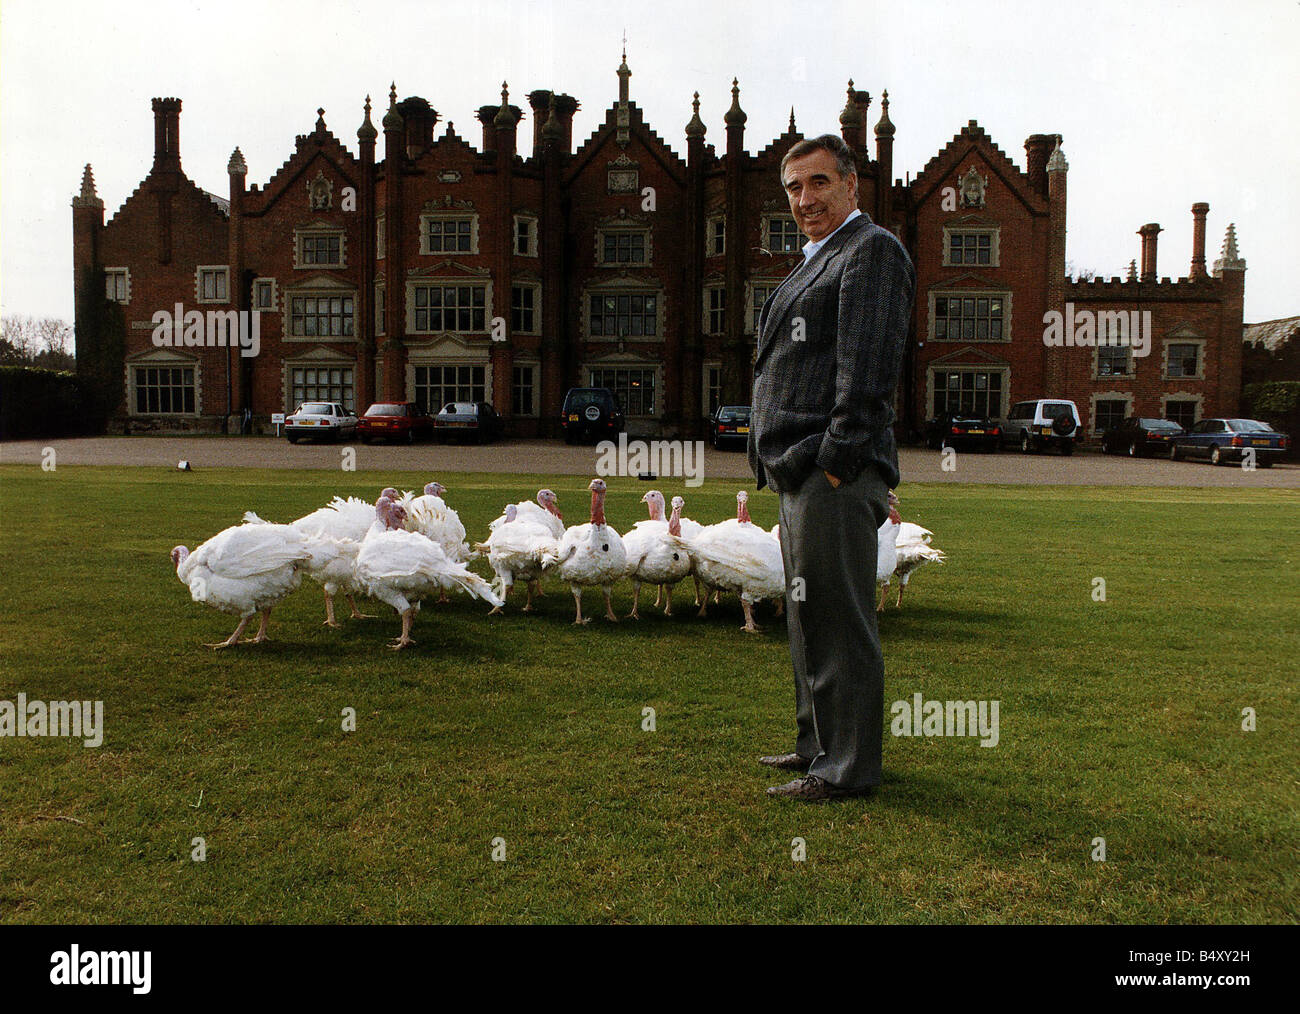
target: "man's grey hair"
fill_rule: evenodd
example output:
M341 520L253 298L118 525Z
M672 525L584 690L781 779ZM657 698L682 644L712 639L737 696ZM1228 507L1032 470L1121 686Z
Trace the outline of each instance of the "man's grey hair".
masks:
M856 175L856 166L851 149L840 136L833 134L824 134L817 137L801 140L791 147L780 162L780 175L783 188L785 183L784 171L788 162L794 159L800 158L819 150L829 151L835 158L837 170L842 178L851 175Z

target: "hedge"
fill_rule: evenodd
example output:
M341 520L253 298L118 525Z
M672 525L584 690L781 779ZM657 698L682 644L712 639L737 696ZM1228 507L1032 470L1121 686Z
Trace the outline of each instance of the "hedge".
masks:
M71 373L21 366L1 366L0 371L0 439L48 438L73 435L85 432L88 421L84 416L85 403L76 376Z

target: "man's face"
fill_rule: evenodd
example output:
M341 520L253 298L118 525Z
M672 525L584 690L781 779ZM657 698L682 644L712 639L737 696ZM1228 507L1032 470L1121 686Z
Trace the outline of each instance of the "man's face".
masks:
M784 173L784 182L791 210L801 231L812 241L819 241L835 231L857 204L857 175L840 176L834 155L827 150L819 149L807 155L788 161Z

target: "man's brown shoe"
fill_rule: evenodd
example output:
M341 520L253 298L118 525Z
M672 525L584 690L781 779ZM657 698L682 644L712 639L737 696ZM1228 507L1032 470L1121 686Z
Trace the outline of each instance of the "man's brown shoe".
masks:
M870 786L860 789L841 789L831 785L819 776L806 775L802 778L797 779L783 785L767 788L767 794L772 796L814 802L857 797L868 797L875 794L875 786Z
M767 766L806 773L811 765L812 761L796 753L787 753L789 754L763 756L759 758L759 763Z

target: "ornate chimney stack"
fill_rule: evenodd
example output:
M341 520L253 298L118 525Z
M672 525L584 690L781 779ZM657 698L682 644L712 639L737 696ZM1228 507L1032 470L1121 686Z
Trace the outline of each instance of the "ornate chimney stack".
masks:
M164 98L154 97L152 101L155 123L155 150L153 171L164 171L181 172L179 148L179 117L182 106L182 100L174 97Z
M1138 232L1141 237L1141 279L1145 282L1153 282L1157 280L1157 236L1162 229L1157 223L1148 223L1140 228Z
M1193 224L1193 243L1192 258L1189 276L1192 280L1203 279L1207 277L1205 251L1205 241L1206 219L1210 206L1204 202L1198 202L1192 206Z
M1047 163L1056 143L1056 135L1036 134L1026 139L1025 144L1027 173L1031 186L1039 193L1046 196L1048 191Z

